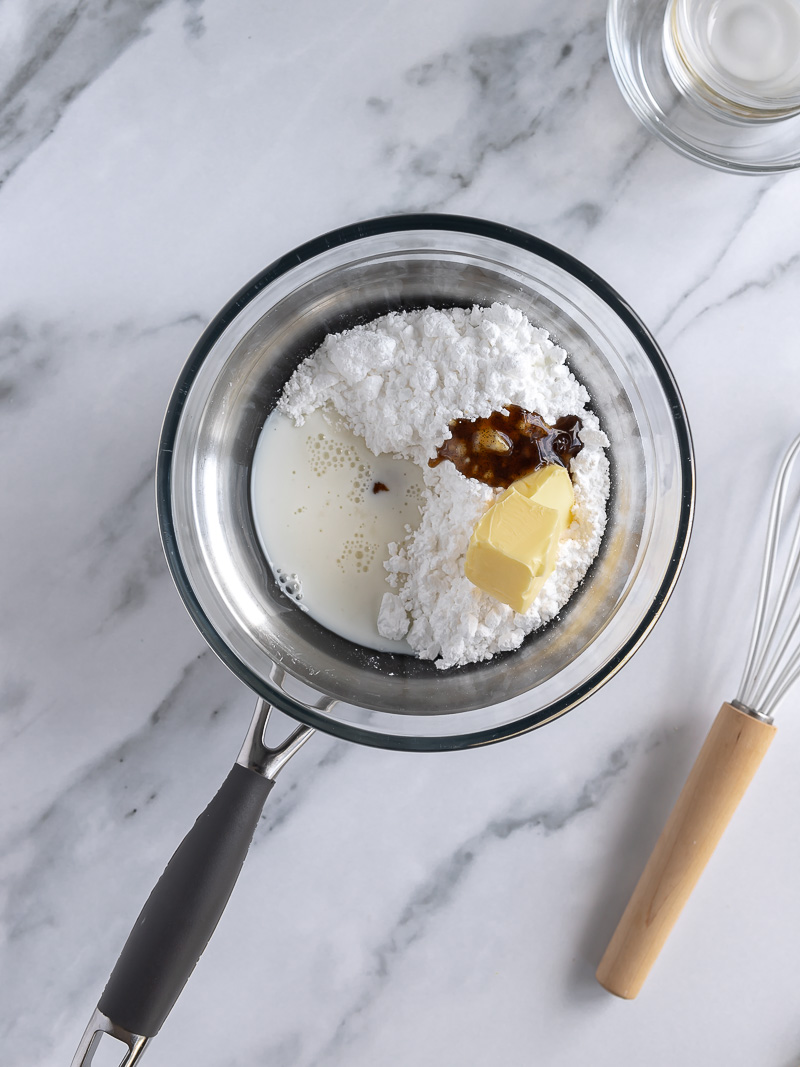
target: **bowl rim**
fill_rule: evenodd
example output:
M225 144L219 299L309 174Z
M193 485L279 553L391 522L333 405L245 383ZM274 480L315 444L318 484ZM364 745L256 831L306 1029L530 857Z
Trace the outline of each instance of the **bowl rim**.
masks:
M212 319L196 343L180 373L168 403L160 435L156 466L156 501L159 530L168 568L189 615L212 650L252 691L294 719L323 732L364 745L404 751L443 751L481 746L528 732L566 713L602 687L634 655L659 618L673 590L688 548L695 503L695 467L692 440L685 407L673 374L655 338L625 300L595 272L568 253L535 236L503 224L467 216L433 213L411 213L383 216L340 227L304 243L273 261L240 289ZM678 527L672 552L656 596L642 620L614 656L581 685L545 708L499 726L446 736L415 736L387 733L329 719L324 711L303 705L253 672L224 641L197 600L181 558L172 517L171 482L173 449L183 409L195 378L218 339L243 309L267 286L282 275L336 247L375 236L412 230L460 233L492 239L528 251L567 272L595 293L625 324L652 365L668 403L678 441L678 457L682 490Z

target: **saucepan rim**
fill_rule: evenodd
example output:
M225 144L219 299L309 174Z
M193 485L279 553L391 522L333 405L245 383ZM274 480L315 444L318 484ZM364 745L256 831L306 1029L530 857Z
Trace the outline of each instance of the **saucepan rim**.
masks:
M294 719L344 739L376 747L415 751L449 750L479 746L530 731L566 713L608 681L638 649L658 619L676 583L687 550L692 523L695 492L694 458L688 419L675 379L655 339L624 299L595 272L564 251L526 232L486 220L446 214L406 214L376 218L339 228L305 243L274 261L237 292L208 325L189 356L171 396L162 426L156 468L156 503L161 538L169 570L189 614L212 650L249 688ZM651 365L670 410L677 443L676 457L681 479L681 499L675 541L660 584L647 611L617 651L592 676L546 707L490 728L443 736L416 736L383 732L331 719L322 708L304 705L246 665L223 639L206 614L193 589L180 554L172 509L172 457L182 413L196 376L218 339L248 304L269 284L296 267L334 248L371 237L406 231L435 232L474 235L517 247L553 264L591 290L624 324Z

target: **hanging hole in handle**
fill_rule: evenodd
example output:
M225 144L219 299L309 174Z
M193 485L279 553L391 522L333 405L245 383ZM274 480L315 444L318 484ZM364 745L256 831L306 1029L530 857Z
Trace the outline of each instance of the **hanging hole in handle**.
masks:
M117 1025L96 1008L72 1061L71 1067L135 1067L151 1038L131 1033ZM119 1061L120 1045L124 1046L123 1058Z
M131 1062L130 1057L131 1049L123 1043L107 1034L99 1033L95 1035L94 1045L89 1062L92 1067L127 1067ZM123 1053L123 1057L120 1061L120 1049Z

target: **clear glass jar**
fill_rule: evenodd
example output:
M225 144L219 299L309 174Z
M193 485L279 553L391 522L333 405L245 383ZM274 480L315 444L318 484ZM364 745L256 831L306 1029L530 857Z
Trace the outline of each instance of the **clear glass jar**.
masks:
M796 114L800 109L800 0L670 0L666 9L663 38L664 58L675 83L687 94L698 94L711 106L721 108L743 118L771 121Z

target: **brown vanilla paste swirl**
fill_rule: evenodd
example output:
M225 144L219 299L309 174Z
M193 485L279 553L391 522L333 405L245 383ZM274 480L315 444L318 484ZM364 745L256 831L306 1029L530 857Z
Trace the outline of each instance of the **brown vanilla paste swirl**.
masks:
M568 468L570 460L584 447L578 435L583 423L578 416L568 415L558 418L551 427L538 413L528 411L516 405L508 405L506 409L475 420L457 419L450 423L451 437L438 448L436 457L427 461L432 468L445 460L451 461L462 474L493 487L506 488L519 479L548 464L558 464Z

